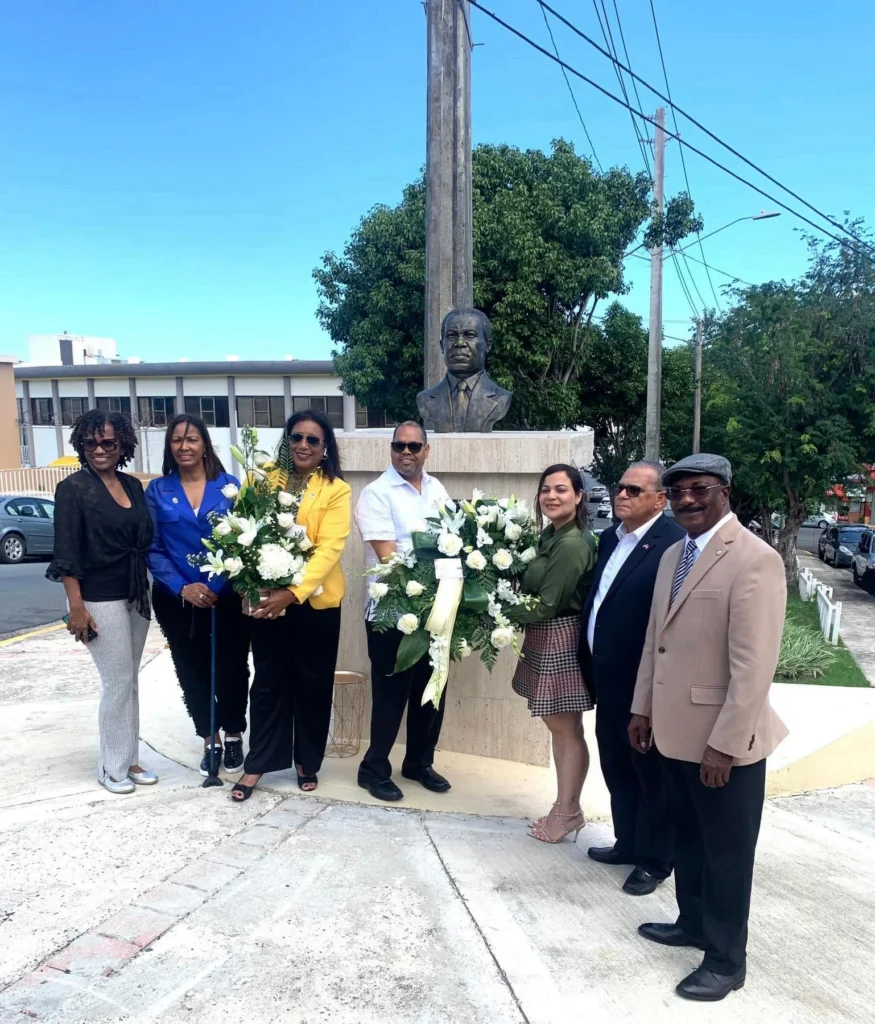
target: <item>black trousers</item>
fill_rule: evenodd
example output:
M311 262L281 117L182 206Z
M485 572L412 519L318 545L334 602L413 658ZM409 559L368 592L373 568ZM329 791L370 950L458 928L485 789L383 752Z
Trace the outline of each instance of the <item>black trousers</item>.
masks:
M329 732L335 671L339 641L341 617L340 608L316 609L306 603L289 605L284 616L271 620L252 618L250 628L255 675L250 694L250 742L245 764L245 773L257 774L285 770L298 763L304 776L316 774L321 767Z
M388 756L397 738L405 708L407 712L407 744L402 770L414 773L433 764L435 750L440 734L444 714L446 688L438 711L431 702L422 707L422 695L433 671L427 656L411 668L395 675L395 660L403 635L397 630L377 632L367 623L368 652L371 665L372 699L370 746L359 768L359 779L382 781L390 778L393 770Z
M700 764L666 758L659 754L669 789L669 802L676 823L675 878L679 915L677 923L692 938L701 939L706 951L703 966L718 974L730 974L745 965L749 914L755 853L760 826L765 793L766 761L732 768L727 786L709 789L700 782Z
M197 736L210 737L211 610L192 607L157 583L153 583L152 599L155 616L169 646L186 708L193 721ZM249 620L242 612L240 596L227 589L216 604L216 728L232 734L245 732L246 714L249 684Z
M653 749L646 754L637 753L629 742L627 730L629 715L620 713L599 703L596 714L596 735L602 772L610 794L613 825L617 851L635 858L637 865L658 878L668 878L672 870L674 844L674 824L668 808L666 784L658 753Z

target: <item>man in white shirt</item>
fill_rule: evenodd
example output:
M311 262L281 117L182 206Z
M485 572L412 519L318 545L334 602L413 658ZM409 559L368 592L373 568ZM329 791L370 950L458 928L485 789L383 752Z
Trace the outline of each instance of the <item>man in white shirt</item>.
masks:
M605 530L600 537L598 562L581 619L580 662L585 681L597 699L596 732L602 772L610 793L615 841L614 846L590 848L588 856L601 863L634 867L622 887L628 895L649 895L672 871L674 832L668 812L665 789L657 756L641 757L630 745L627 731L633 694L649 619L654 583L662 554L683 536L683 531L665 515L666 496L662 481L662 467L657 463L639 462L627 468L615 493L614 512L620 524L616 530Z
M430 703L422 706L422 695L433 670L426 656L406 672L395 673L396 656L403 634L397 630L378 632L372 628L373 606L369 600L366 625L371 666L372 698L370 745L359 768L358 783L378 799L394 802L403 798L403 792L392 780L391 749L396 740L404 712L407 707L407 746L401 774L434 792L447 792L451 784L433 769L433 758L443 719L445 693L438 711ZM387 471L362 491L355 510L356 523L366 546L368 566L373 565L399 550L410 550L412 532L437 505L449 497L443 485L423 470L430 451L425 428L411 421L399 424L393 435L390 451L391 464Z

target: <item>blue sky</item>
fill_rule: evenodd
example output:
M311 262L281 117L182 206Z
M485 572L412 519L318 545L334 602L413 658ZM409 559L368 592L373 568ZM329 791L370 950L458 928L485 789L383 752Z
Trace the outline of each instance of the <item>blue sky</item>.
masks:
M324 250L341 248L361 216L376 202L394 203L425 160L425 17L419 0L250 0L244 5L223 0L30 0L2 5L0 24L0 350L25 356L27 334L60 331L117 337L123 355L143 358L328 357L332 345L315 320L317 298L311 272ZM838 216L846 208L875 222L871 104L875 91L875 8L866 0L827 5L810 0L737 0L732 5L655 0L674 100L817 206ZM588 149L559 68L474 11L474 140L544 148L558 135ZM748 281L794 277L805 267L805 249L786 213L778 220L739 224L704 244L709 262ZM689 153L691 189L708 231L771 204ZM601 162L641 167L629 114L581 82L574 86ZM648 0L617 0L633 66L645 79L662 83ZM616 79L607 61L559 25L555 33L563 58L616 92ZM546 28L535 0L488 0L487 5L547 46ZM684 336L691 312L672 267L666 267L665 332ZM647 318L647 264L631 259L627 305ZM595 37L600 32L589 0L553 0L553 5ZM667 158L667 193L684 188L677 146L670 143ZM738 161L690 128L688 139L747 175ZM703 269L694 265L700 291L710 297ZM641 95L649 112L658 101Z

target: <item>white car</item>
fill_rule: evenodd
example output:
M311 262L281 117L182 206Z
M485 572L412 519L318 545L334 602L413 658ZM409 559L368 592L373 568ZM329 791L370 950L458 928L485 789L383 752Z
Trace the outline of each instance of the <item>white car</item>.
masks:
M597 518L612 518L612 504L610 498L605 497L599 504L597 510Z
M823 529L837 524L837 518L835 514L830 512L820 512L810 516L800 525L803 527L811 527Z

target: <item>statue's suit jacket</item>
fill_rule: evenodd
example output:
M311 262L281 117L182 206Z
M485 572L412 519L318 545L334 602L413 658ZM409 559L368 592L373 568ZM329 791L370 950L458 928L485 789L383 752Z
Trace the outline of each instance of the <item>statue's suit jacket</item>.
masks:
M497 385L483 372L469 398L467 421L464 429L469 432L490 432L496 422L506 416L512 397L511 393ZM453 415L453 401L448 380L446 376L434 387L417 394L417 406L425 428L430 431L447 432L452 431Z
M654 743L665 757L699 763L707 745L732 757L735 765L755 763L770 755L788 732L769 704L769 692L779 656L787 593L783 562L775 550L744 528L733 515L701 552L670 609L669 600L676 569L684 547L683 540L669 548L662 557L655 585L651 613L631 710L651 719Z

